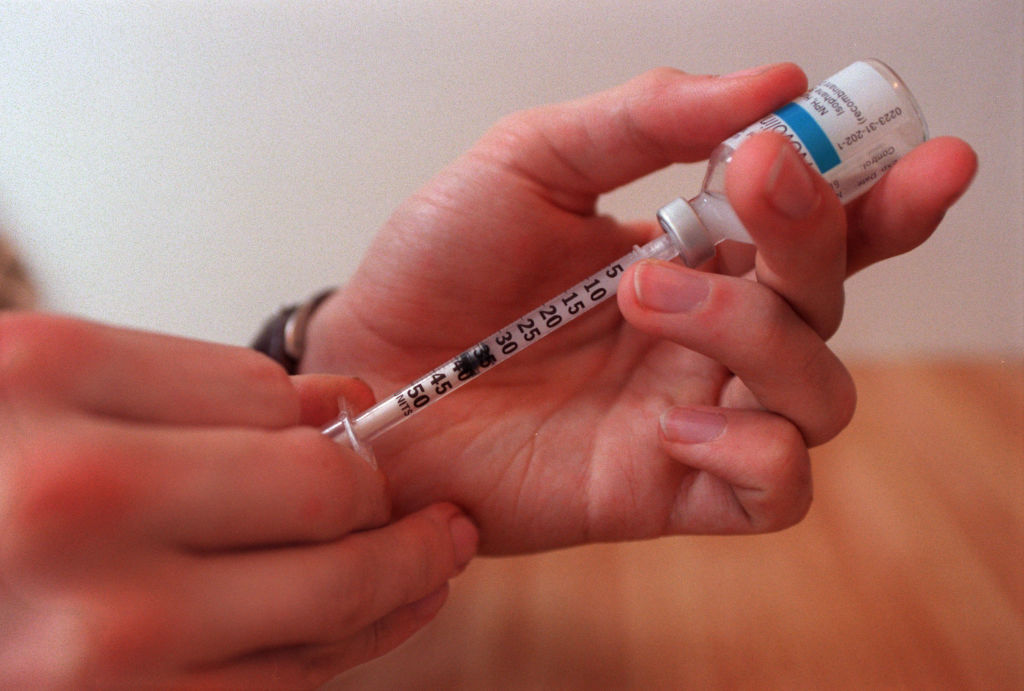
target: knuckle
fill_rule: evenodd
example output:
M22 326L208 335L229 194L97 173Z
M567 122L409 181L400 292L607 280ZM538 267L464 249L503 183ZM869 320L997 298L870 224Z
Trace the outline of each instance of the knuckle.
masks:
M773 520L767 525L768 531L779 531L793 526L799 523L808 515L813 499L813 486L808 463L805 467L803 472L794 475L790 480L786 491L781 499L776 502L772 514Z
M414 614L407 612L395 612L374 622L367 634L361 637L361 649L356 654L359 662L364 662L381 656L393 650L410 637L417 630L423 627L428 622L417 619Z
M36 313L0 313L0 392L11 397L31 392L35 386L44 381L45 374L52 370L54 362L60 362L62 367L72 364L75 352L83 349L75 348L68 353L63 352L65 343L74 343L79 340L73 321Z
M480 156L487 160L497 161L501 165L510 165L519 152L532 146L531 142L541 132L544 119L544 106L516 111L503 116L494 123L471 151L471 155Z
M289 653L285 660L274 670L273 679L281 681L280 688L289 689L318 689L342 672L372 658L360 654L362 643L360 637L346 641L342 645L325 647L321 646L303 648Z
M856 385L852 376L846 367L840 367L833 376L833 381L829 389L831 393L830 398L832 407L834 411L832 424L819 439L812 440L812 446L821 444L835 437L851 423L857 408L857 394Z
M660 108L666 102L678 101L678 91L680 81L701 79L675 68L662 65L653 68L639 74L628 81L623 86L627 107L631 109L635 109L638 114L649 108Z
M632 137L642 150L660 154L662 150L660 143L651 137L640 124L649 121L648 111L659 109L667 98L672 98L672 91L686 74L671 67L657 67L634 77L621 87L615 90L615 97L621 101L617 112L623 118L618 124L623 125L625 133ZM572 124L573 128L563 128L562 137L568 137L570 132L576 132L575 136L590 137L578 103L540 106L516 111L499 119L491 129L485 141L493 141L495 155L504 150L516 152L519 148L509 146L533 139L543 132L557 119Z
M267 417L280 424L289 425L298 423L301 418L301 403L299 393L285 369L274 361L260 353L240 348L235 351L241 379L246 382L254 392L259 392L261 401L265 401L272 411Z
M94 613L92 628L85 647L82 667L92 678L128 680L139 670L148 666L170 646L175 646L179 641L179 634L172 630L170 623L174 618L167 606L159 604L154 597L123 595L110 595L111 599L102 605L102 610Z
M337 641L350 636L371 622L367 615L378 596L377 590L380 586L374 575L362 570L358 555L344 545L339 545L338 568L331 574L325 575L321 581L314 584L313 590L321 595L307 612L308 621L312 624L312 630L319 631L321 636Z
M623 131L628 135L633 146L638 150L655 160L661 159L666 165L673 161L671 157L673 133L672 128L666 130L658 124L662 121L657 115L667 102L678 102L678 87L681 80L689 77L686 73L670 67L660 66L639 75L626 84L623 106L619 111Z
M747 367L760 368L765 359L777 357L780 352L785 352L791 341L792 312L787 303L766 286L743 279L725 278L715 280L705 308L700 315L702 331L706 332L713 343L729 344L730 351L735 350L728 357L737 364L748 363Z
M15 662L13 671L8 664L0 668L0 686L7 688L150 688L158 679L152 675L158 668L158 660L183 639L184 631L180 625L172 629L175 618L173 609L146 592L109 588L94 583L74 591L49 592L43 596L39 587L34 589L30 622L17 626L5 640L5 649L0 652L0 659Z
M83 538L88 532L100 537L123 520L133 497L132 482L121 464L114 462L101 440L71 430L61 441L38 436L16 452L18 459L8 467L5 528L0 544L0 558L6 565L24 568L45 568L58 555L67 555L70 548L85 548Z
M0 687L7 689L64 689L81 688L85 663L86 634L83 617L71 607L49 603L42 606L33 601L31 611L11 600L5 603L5 615L4 644L0 651Z
M775 532L792 526L800 522L809 511L813 496L813 486L810 459L802 436L795 426L786 424L784 428L764 443L761 451L764 465L765 491L759 496L756 507L750 511L752 527L756 532Z
M397 639L387 618L375 622L361 631L336 645L322 646L307 646L293 650L284 651L284 656L273 675L274 679L282 681L281 688L310 689L319 688L340 673L378 657L397 647L407 636Z
M240 356L245 358L243 365L243 376L254 383L263 385L270 389L289 390L293 389L290 378L285 369L273 360L260 353L246 349L238 349L234 351Z
M457 567L455 547L450 524L450 512L439 508L432 511L430 516L421 515L416 517L421 522L410 533L408 538L410 545L408 564L412 575L409 595L416 598L421 597L444 584L454 573Z
M323 604L312 614L320 630L329 632L334 636L346 636L362 629L385 614L418 600L445 584L454 571L452 549L442 536L442 530L435 525L423 527L414 515L382 529L388 534L372 533L355 536L356 540L345 540L337 545L340 568L328 576L320 585L325 596L317 599Z
M682 78L692 78L692 75L673 67L663 65L647 70L635 78L638 82L651 88L665 87L676 84Z
M393 641L395 633L385 617L373 623L367 630L366 634L360 638L359 642L361 649L356 652L359 658L366 660L373 659L387 653L398 644Z
M289 459L290 465L302 476L303 496L299 506L300 518L313 534L313 539L334 539L355 529L367 529L381 526L389 520L391 509L383 475L375 471L353 453L349 455L338 444L311 428L294 428L283 433L283 453L280 448L277 453Z
M851 375L832 350L822 343L821 347L812 352L800 370L807 379L807 391L814 392L820 402L812 408L816 415L816 419L805 427L804 434L807 445L811 447L823 444L836 436L850 424L856 409L857 397L856 386Z
M638 75L626 83L627 97L630 106L636 108L644 108L662 103L666 100L672 99L681 79L693 78L686 73L674 68L666 66L657 66Z
M833 298L833 304L826 306L823 310L819 310L823 316L817 317L809 317L807 321L823 339L829 339L837 333L842 323L845 297L841 293Z

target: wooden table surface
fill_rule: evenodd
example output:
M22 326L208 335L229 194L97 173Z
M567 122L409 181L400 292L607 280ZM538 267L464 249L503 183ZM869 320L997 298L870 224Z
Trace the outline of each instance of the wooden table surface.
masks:
M853 367L860 397L855 421L839 438L814 451L815 503L802 524L775 535L743 537L673 537L642 543L596 545L524 557L476 560L453 584L449 602L438 618L401 648L336 680L329 689L889 689L1024 689L1024 361L861 364Z

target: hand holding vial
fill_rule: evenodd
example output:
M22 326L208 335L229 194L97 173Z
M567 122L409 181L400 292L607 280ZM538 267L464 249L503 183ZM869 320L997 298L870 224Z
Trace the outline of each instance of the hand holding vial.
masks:
M856 62L819 86L723 142L711 154L701 192L689 202L678 199L659 210L658 219L667 236L658 237L587 278L458 355L355 418L347 412L323 430L325 434L363 454L371 464L375 463L369 441L454 391L485 370L513 356L617 293L619 280L627 267L646 259L670 260L678 256L690 267L699 267L715 255L715 246L727 240L751 243L751 237L729 204L725 187L725 171L737 147L747 138L763 131L785 135L811 168L823 174L842 203L849 203L866 192L904 155L927 139L927 127L916 101L892 70L877 60Z
M631 539L669 533L774 530L799 520L810 498L808 448L835 436L852 416L855 394L847 372L825 343L841 322L844 278L859 269L909 250L927 239L946 210L967 187L975 169L975 154L960 140L942 137L917 146L844 209L834 185L809 168L784 135L767 132L744 138L719 175L731 208L757 247L745 279L716 273L721 254L699 270L661 261L644 261L623 270L618 286L619 310L604 304L441 402L380 437L373 445L402 511L444 496L467 508L482 528L482 547L492 552L531 551L595 540ZM806 78L794 65L780 64L728 77L701 77L662 69L581 101L521 112L503 120L472 149L401 207L383 228L349 287L326 303L313 319L306 368L358 373L381 395L396 391L488 335L550 301L572 285L663 234L653 220L621 222L596 212L600 195L674 162L702 160L733 133L783 107L806 90Z

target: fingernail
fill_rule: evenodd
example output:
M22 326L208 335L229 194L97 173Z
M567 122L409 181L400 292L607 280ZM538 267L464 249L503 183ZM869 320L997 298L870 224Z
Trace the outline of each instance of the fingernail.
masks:
M462 513L454 515L450 520L449 528L453 542L456 565L461 570L473 557L476 553L478 544L478 531L474 524Z
M661 428L666 439L671 442L694 444L710 442L720 437L725 432L726 422L724 415L714 412L684 408L671 408L661 415Z
M634 287L639 302L646 308L659 312L672 313L689 312L699 306L706 298L709 292L709 282L698 273L669 263L656 261L644 261L634 273Z
M765 193L770 204L781 214L792 219L797 220L807 217L818 205L820 197L809 167L790 145L781 146L766 180Z

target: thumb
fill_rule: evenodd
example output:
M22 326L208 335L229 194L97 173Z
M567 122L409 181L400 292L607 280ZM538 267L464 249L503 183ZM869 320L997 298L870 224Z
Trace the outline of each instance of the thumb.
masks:
M526 110L505 119L478 143L499 161L508 159L509 142L514 142L512 168L539 182L549 190L572 193L565 203L582 196L588 212L593 198L676 162L705 159L720 141L807 90L807 78L797 65L782 63L724 77L693 75L667 68L655 69L614 88L575 101Z

